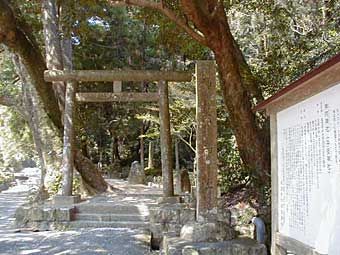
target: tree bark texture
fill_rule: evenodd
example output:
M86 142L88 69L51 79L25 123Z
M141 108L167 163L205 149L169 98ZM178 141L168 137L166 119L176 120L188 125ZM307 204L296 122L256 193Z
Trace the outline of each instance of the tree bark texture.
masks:
M215 63L212 61L198 61L196 65L196 119L197 123L196 140L197 175L197 220L200 221L213 220L217 213L217 177L218 173L217 164L217 122L216 99L216 74Z
M169 104L168 91L168 85L166 81L161 81L158 83L159 89L159 107L160 129L161 151L162 174L163 184L163 196L169 197L174 195L173 178L173 169L172 146L171 136L170 121Z
M12 53L12 61L15 65L17 74L18 74L22 83L23 99L25 109L27 118L26 118L31 131L33 139L39 159L40 167L41 171L40 180L40 190L45 190L45 179L47 171L46 166L46 162L44 154L44 145L41 130L40 124L41 124L39 111L39 107L38 97L34 90L33 86L29 80L26 69L21 62L19 57Z

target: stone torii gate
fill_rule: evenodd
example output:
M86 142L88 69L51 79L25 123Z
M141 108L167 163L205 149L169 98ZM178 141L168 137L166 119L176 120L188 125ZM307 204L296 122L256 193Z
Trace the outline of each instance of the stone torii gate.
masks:
M72 190L72 186L74 162L73 154L74 146L74 131L73 122L75 105L75 101L84 102L159 102L162 174L163 184L163 197L165 200L174 198L173 175L173 164L171 136L168 91L168 82L191 82L193 73L187 72L163 71L129 70L48 70L44 72L45 81L50 82L54 82L58 81L66 83L65 111L64 116L64 139L63 162L62 168L63 178L62 192L61 199L73 202ZM208 219L217 214L217 145L216 88L216 76L215 63L212 61L197 61L195 70L196 86L196 109L197 131L196 137L197 179L197 220L199 221ZM127 81L149 81L158 82L158 93L134 93L124 92L104 93L76 93L77 82L96 82Z

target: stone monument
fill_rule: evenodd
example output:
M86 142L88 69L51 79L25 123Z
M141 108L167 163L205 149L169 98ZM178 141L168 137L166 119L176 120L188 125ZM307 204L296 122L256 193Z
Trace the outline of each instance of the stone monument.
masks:
M143 169L138 161L134 161L131 165L131 166L128 178L128 183L131 184L145 184L145 174L144 169Z

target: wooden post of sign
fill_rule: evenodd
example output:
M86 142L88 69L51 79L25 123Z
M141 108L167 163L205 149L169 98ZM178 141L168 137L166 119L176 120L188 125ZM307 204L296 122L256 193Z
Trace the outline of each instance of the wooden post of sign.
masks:
M272 243L271 252L272 255L285 255L286 251L282 248L276 244L276 234L278 231L278 161L277 157L278 153L277 136L277 114L270 114L270 118L271 152L271 189L272 193L271 204L272 223L271 228L271 245Z
M158 83L159 89L159 107L160 129L161 151L162 174L163 184L163 197L170 197L174 196L173 179L173 171L172 146L170 126L169 100L168 97L168 83L165 81L161 81Z
M197 175L197 222L205 221L216 220L217 212L217 198L218 190L217 175L218 171L217 166L217 123L216 100L216 76L215 63L212 61L198 61L196 65L196 119L197 123L196 140Z
M75 91L76 93L77 82L71 80L66 82L65 108L64 117L64 136L62 164L62 196L72 196L73 179L74 157L74 122L75 100ZM64 70L72 70L72 49L71 40L64 41Z

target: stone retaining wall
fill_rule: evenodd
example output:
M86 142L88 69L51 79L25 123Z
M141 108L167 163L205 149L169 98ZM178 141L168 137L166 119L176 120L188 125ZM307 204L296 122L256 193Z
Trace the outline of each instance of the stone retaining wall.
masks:
M157 247L161 246L164 236L173 237L179 237L181 232L182 227L185 225L190 225L190 223L195 223L196 217L196 210L190 207L190 205L182 203L177 203L175 204L161 204L156 207L150 209L150 230L152 234L153 246ZM223 208L219 208L218 210L216 226L217 224L219 231L218 235L221 240L229 240L236 237L236 232L230 227L231 221L231 214L229 210Z
M41 205L42 206L22 206L17 209L15 215L15 221L16 227L20 228L24 228L28 227L32 228L36 228L39 230L48 230L60 228L64 225L62 223L69 222L74 219L75 209L74 207L59 207L61 208L53 207L49 207Z
M267 255L267 251L265 245L256 243L256 241L249 239L236 239L228 241L220 242L206 242L196 243L185 241L177 237L165 237L163 241L163 246L162 255Z
M150 230L152 234L152 238L156 245L161 243L162 239L163 239L164 235L179 236L182 227L186 224L195 221L195 209L185 207L185 205L181 204L165 204L163 205L159 205L158 207L150 208L150 214L149 218L150 224Z

